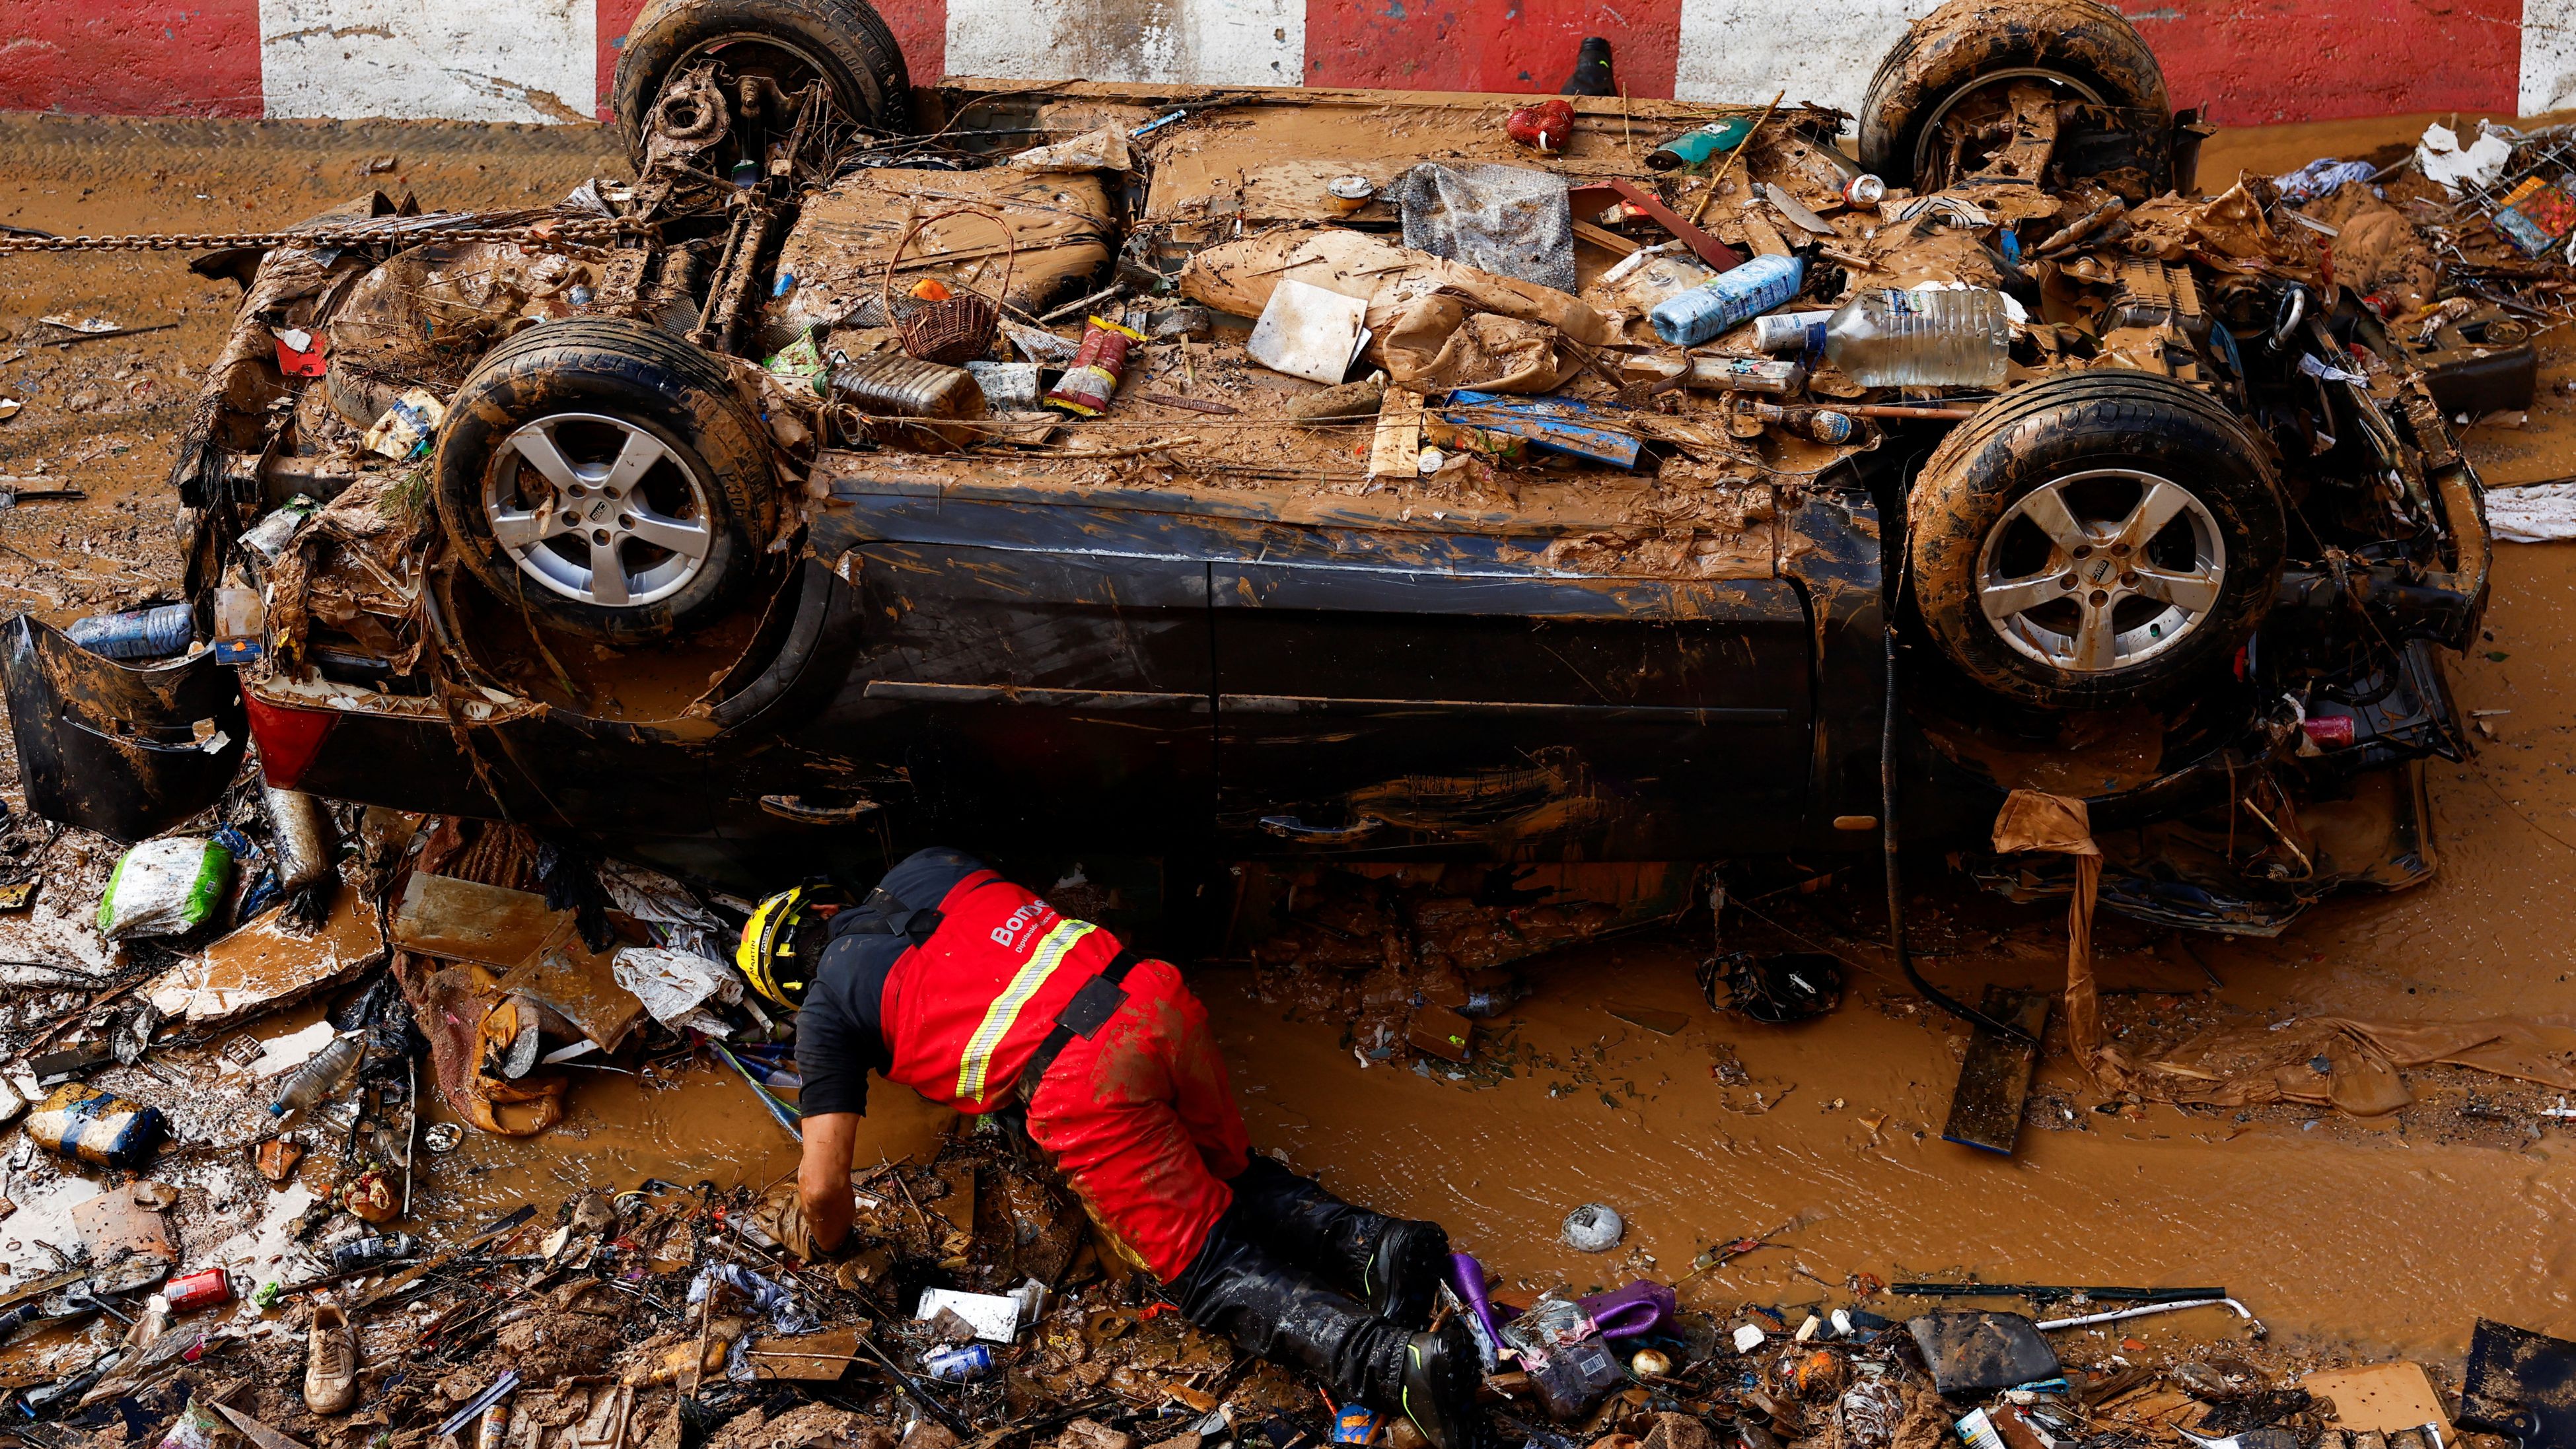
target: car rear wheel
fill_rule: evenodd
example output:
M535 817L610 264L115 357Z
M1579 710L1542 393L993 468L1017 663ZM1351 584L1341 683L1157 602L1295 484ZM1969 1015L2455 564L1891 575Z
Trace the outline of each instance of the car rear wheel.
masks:
M1951 662L1977 684L2008 699L2048 708L2103 708L2145 702L2220 670L2255 627L2274 593L2284 554L2284 509L2265 445L2219 405L2188 385L2135 370L2097 369L2050 378L2013 392L1957 428L1927 460L1910 491L1908 550L1919 613Z
M533 327L491 352L468 377L450 405L435 464L438 510L451 544L478 580L541 623L612 643L644 641L688 631L726 616L756 572L779 515L765 433L736 398L724 370L713 358L648 324L596 317Z
M764 76L790 95L816 80L822 80L842 116L879 130L900 131L909 125L911 107L906 65L892 30L867 0L652 0L629 29L615 71L612 108L632 154L641 164L647 122L667 83L703 60L721 60L735 76Z
M1955 182L1993 148L1990 129L2011 116L2009 91L2016 82L2040 81L2062 100L2131 111L2141 138L2136 157L2153 163L2143 180L2150 195L2171 185L2171 105L2159 65L2147 44L2118 12L2093 0L1952 0L1915 23L1877 68L1860 110L1860 163L1892 186L1926 191ZM2062 133L2057 161L2061 171L2090 169ZM2091 160L2115 163L2132 157L2124 147Z

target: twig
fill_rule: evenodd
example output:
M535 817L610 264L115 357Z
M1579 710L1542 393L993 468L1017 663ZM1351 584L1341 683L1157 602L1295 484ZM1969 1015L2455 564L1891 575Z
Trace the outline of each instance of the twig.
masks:
M102 332L78 332L63 338L32 342L30 346L66 347L82 342L143 334L175 329L181 324L174 322Z
M1753 142L1761 125L1767 121L1785 97L1785 89L1777 93L1735 147L1731 149L1700 199L1690 219L1691 224L1696 227L1736 161Z

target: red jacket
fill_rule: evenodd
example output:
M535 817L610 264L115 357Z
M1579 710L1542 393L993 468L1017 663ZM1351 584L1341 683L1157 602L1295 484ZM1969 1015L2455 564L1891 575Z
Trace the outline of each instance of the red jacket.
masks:
M1058 1015L1075 992L1114 959L1121 946L1108 931L1063 916L1034 894L985 870L961 880L941 901L942 922L927 940L903 954L888 973L883 996L883 1033L894 1062L886 1076L940 1102L974 1114L991 1111L1053 1028Z

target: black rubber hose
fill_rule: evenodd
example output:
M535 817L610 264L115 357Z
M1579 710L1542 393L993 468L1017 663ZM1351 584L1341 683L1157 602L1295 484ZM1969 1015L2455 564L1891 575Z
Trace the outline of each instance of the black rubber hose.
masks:
M2017 1026L2001 1022L1956 1000L1929 983L1914 966L1906 945L1900 860L1897 741L1900 696L1895 612L1892 602L1882 622L1885 668L1881 766L1882 796L1881 826L1886 880L1889 944L1896 963L1906 980L1926 999L1959 1019L1992 1031L2008 1040L2037 1045L2035 1038Z

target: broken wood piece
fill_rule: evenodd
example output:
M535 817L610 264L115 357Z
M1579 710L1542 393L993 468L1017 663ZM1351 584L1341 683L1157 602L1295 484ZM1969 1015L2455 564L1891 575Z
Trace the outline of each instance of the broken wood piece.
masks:
M1370 452L1368 474L1372 480L1384 477L1403 478L1418 477L1426 399L1421 391L1391 385L1384 390Z
M549 910L542 895L417 871L409 876L392 918L392 939L404 949L424 955L471 962L508 972L544 946L557 913Z
M257 1449L306 1449L301 1442L244 1413L218 1401L213 1405L217 1412L235 1427Z

